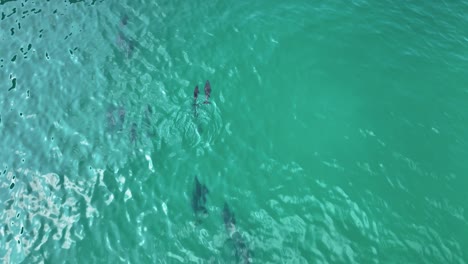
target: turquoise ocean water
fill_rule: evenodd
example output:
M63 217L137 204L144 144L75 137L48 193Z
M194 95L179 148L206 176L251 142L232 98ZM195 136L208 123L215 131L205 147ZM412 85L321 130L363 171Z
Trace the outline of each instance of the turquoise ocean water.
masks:
M0 262L14 263L468 263L468 74L468 1L310 1L306 0L286 1L143 1L64 1L0 0ZM206 213L195 214L192 205L196 177L208 190L205 203ZM205 80L211 82L211 104L203 104ZM195 85L200 87L199 101L194 110L193 93ZM225 203L234 216L226 215Z

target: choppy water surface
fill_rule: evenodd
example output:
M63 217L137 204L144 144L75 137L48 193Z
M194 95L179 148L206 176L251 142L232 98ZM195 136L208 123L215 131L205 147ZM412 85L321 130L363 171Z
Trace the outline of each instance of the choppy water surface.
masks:
M1 170L0 259L5 263L124 263L468 263L467 181L468 132L466 104L468 97L468 25L466 1L416 3L351 1L194 1L0 1L0 114ZM210 104L203 104L207 79L211 85ZM194 104L194 86L199 85L198 104Z

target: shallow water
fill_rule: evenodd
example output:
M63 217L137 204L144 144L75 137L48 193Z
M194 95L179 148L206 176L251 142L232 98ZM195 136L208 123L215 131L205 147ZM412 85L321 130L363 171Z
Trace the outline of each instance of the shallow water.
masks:
M468 115L466 111L468 54L468 1L415 3L352 1L225 1L204 2L170 1L0 1L0 88L0 115L1 169L0 259L6 263L106 263L243 263L249 261L258 263L468 263L467 179ZM195 175L207 188L206 214L194 215L192 204ZM223 216L224 203L228 204L236 219L234 227ZM205 80L212 84L210 104L203 104ZM196 84L201 88L195 116L192 93Z

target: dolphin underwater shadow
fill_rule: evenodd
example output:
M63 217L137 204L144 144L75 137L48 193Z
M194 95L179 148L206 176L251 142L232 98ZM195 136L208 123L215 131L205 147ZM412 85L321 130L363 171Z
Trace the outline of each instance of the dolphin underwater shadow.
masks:
M225 201L223 209L223 220L225 227L227 233L228 233L230 240L232 240L234 247L236 256L238 261L245 264L252 263L252 256L251 252L242 236L236 227L236 219L234 214Z
M206 206L207 197L206 196L209 192L208 188L198 180L197 176L195 176L195 185L193 190L192 199L192 208L196 216L205 215L209 214L208 213Z

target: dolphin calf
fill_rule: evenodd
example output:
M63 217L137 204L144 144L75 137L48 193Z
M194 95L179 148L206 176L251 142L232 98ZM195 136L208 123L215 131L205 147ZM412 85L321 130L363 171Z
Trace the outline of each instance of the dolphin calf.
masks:
M242 236L236 228L236 221L234 213L230 209L228 204L225 201L223 211L223 220L225 227L226 231L231 239L233 240L235 251L237 257L242 263L246 264L252 262L251 252Z
M205 206L206 204L206 196L209 192L208 188L198 180L197 176L195 176L195 184L192 196L192 208L195 214L197 215L201 213L205 214L209 213L208 212Z
M205 99L204 104L208 104L210 103L209 100L211 92L211 86L209 80L207 80L205 84L204 90L205 92Z

